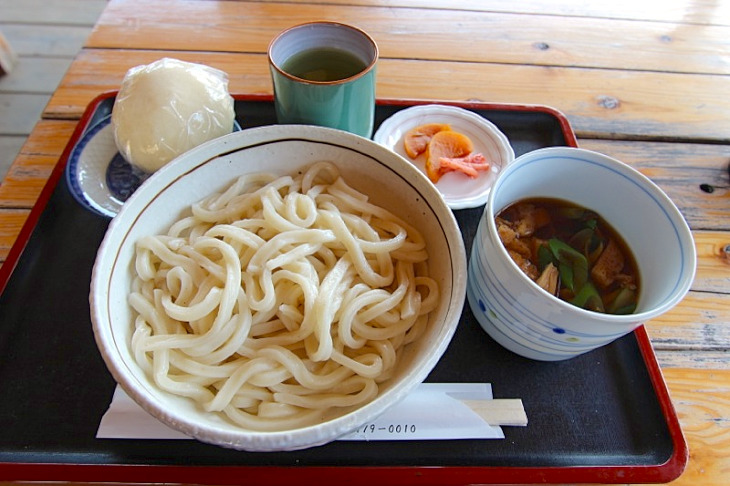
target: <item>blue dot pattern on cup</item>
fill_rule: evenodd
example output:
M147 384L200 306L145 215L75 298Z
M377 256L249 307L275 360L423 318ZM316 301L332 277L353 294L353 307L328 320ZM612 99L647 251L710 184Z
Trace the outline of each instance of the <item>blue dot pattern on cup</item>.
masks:
M484 325L485 320L489 322L490 335L500 343L507 341L511 348L523 348L527 354L541 355L543 359L552 359L556 356L560 356L567 352L571 356L582 351L591 340L596 337L568 331L555 323L541 322L534 316L530 316L528 311L517 302L507 300L506 304L494 298L488 306L484 297L470 285L467 295L470 303L475 301L476 305L471 308L480 324ZM476 277L470 270L469 278L490 279L490 286L496 283L488 276L483 274ZM589 343L586 350L593 348ZM492 290L499 294L499 289Z
M467 298L478 322L487 330L491 337L509 349L519 349L521 354L545 360L561 359L583 353L595 347L595 342L609 341L622 336L626 332L620 332L610 336L602 335L593 335L568 330L558 322L551 322L543 316L532 313L527 307L512 297L505 285L498 277L488 262L485 253L479 249L482 245L473 248L468 272L469 284L467 290ZM482 227L478 227L475 242L480 242L484 236ZM488 293L492 298L487 298Z

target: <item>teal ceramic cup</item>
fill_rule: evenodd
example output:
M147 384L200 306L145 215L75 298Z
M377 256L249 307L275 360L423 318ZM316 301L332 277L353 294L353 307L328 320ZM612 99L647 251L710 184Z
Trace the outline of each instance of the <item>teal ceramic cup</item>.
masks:
M342 23L322 21L298 25L285 30L272 40L268 50L269 64L272 78L277 121L281 124L305 124L322 126L344 130L368 138L372 135L375 109L375 78L378 49L374 40L362 30Z

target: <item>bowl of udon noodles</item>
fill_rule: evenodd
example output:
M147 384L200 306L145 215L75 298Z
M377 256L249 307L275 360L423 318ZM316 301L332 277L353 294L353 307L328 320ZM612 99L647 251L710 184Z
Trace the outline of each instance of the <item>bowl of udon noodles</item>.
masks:
M95 340L109 370L124 391L145 410L165 424L203 442L244 451L296 450L328 443L370 421L402 399L427 377L450 343L464 306L466 287L466 257L461 233L452 213L433 185L405 159L372 141L341 131L313 126L274 125L235 132L192 149L157 171L134 193L111 222L97 253L90 289L90 306Z

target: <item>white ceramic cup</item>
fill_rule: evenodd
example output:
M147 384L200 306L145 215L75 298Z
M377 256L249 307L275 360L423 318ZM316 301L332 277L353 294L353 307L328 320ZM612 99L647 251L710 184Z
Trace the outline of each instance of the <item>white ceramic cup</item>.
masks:
M479 323L489 335L507 349L528 358L549 361L568 359L607 344L632 331L641 324L666 312L683 299L693 281L696 268L696 251L690 230L678 209L662 190L637 170L608 156L577 148L551 147L524 154L503 170L492 188L474 240L469 264L467 296L470 307ZM636 312L628 315L612 315L585 310L550 295L523 273L510 257L497 234L495 216L504 208L517 201L535 197L556 198L569 201L597 212L621 235L634 254L639 269L640 291Z

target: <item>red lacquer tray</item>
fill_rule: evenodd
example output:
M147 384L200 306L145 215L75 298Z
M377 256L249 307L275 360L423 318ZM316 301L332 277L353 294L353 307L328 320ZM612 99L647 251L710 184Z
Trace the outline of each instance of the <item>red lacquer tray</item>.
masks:
M0 480L232 484L262 484L443 485L521 483L663 483L680 476L687 462L689 452L644 327L608 346L565 362L547 363L527 360L502 349L483 332L466 306L452 344L427 380L437 382L492 382L495 398L521 398L530 421L527 427L505 428L505 440L337 442L303 451L275 453L251 453L232 451L190 440L96 440L97 427L110 402L115 385L96 348L89 319L88 294L92 263L109 220L80 206L70 194L63 175L71 149L87 129L111 111L115 93L105 93L90 103L0 274ZM491 120L507 135L517 155L542 147L560 145L576 146L576 139L565 117L550 107L474 103L458 104ZM237 119L243 128L276 123L271 96L236 96ZM469 251L482 208L455 211ZM380 101L376 109L377 124L400 109L427 101Z

